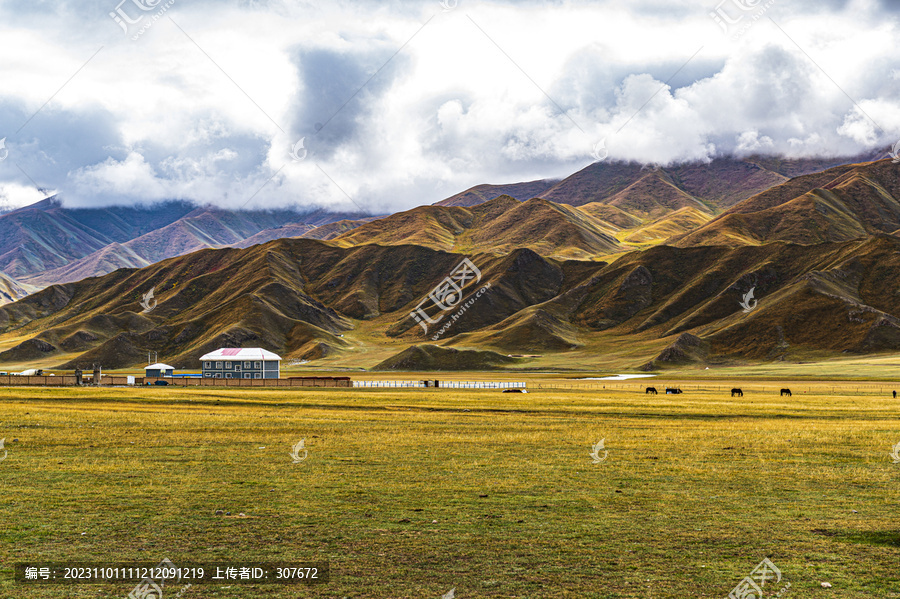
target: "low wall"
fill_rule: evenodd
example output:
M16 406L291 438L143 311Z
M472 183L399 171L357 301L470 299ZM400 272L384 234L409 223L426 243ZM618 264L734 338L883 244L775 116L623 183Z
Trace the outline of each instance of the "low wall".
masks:
M47 375L35 376L5 375L0 375L0 386L76 386L76 377L73 375L61 375L51 376ZM101 383L104 386L123 385L128 385L128 376L112 375L101 375ZM82 378L84 386L92 386L92 376L87 376Z
M135 386L153 385L156 381L166 381L171 386L260 387L352 387L352 382L349 377L295 377L280 379L226 379L204 378L165 378L133 377ZM63 387L76 385L76 377L72 375L44 376L30 376L0 375L0 386L42 386ZM128 376L112 375L101 375L101 386L123 386L128 385ZM86 377L83 381L83 386L92 386L91 377Z
M297 377L274 379L236 379L214 378L156 378L142 377L136 380L136 384L140 385L153 384L157 381L163 380L171 385L180 386L248 387L352 387L352 380L348 377Z

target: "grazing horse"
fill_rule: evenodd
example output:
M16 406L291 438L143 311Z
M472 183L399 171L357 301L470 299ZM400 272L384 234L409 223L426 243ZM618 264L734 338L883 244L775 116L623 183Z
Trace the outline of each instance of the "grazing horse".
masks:
M666 394L679 394L683 391L679 388L668 388L667 386L666 390Z
M785 389L781 389L781 393L780 391L781 396L787 395L788 396L792 396L791 390L786 388Z
M655 387L647 387L645 393L648 394L657 394L657 389L656 391Z
M735 395L743 397L743 391L739 388L733 388L731 391L731 396L734 397Z

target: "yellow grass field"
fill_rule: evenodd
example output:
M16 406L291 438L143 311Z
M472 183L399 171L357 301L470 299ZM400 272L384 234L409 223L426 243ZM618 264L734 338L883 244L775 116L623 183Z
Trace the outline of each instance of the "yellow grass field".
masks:
M135 585L30 586L12 581L14 564L27 561L114 562L330 562L330 582L313 586L205 584L183 590L183 598L440 598L454 588L454 597L604 598L725 597L767 557L782 573L763 587L770 597L900 598L900 466L890 455L900 440L900 401L890 397L890 383L743 381L744 398L730 398L728 381L682 380L683 395L644 396L641 382L562 381L530 375L530 394L456 390L252 389L0 389L0 433L7 455L0 463L0 598L126 597ZM306 459L294 464L291 447L305 438ZM166 586L163 599L175 597L183 588ZM779 386L791 386L794 397L779 397Z

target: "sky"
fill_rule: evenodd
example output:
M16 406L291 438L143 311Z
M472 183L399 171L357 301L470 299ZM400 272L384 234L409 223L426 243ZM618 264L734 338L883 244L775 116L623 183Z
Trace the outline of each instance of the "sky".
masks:
M0 207L21 207L55 194L68 206L146 205L175 198L228 209L297 207L380 214L433 203L473 186L565 177L595 162L623 160L660 165L758 153L790 156L849 156L895 144L900 138L900 53L895 51L900 2L873 0L718 0L518 1L436 0L408 2L343 0L325 2L290 0L0 0Z

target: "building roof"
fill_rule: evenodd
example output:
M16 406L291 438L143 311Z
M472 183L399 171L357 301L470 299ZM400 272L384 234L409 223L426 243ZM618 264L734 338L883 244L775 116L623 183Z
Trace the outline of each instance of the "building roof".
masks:
M215 351L205 354L200 359L201 361L208 360L231 360L235 361L246 360L281 360L282 358L276 354L261 348L221 348Z
M174 367L172 366L161 363L155 363L157 364L150 365L144 368L144 370L174 370Z

